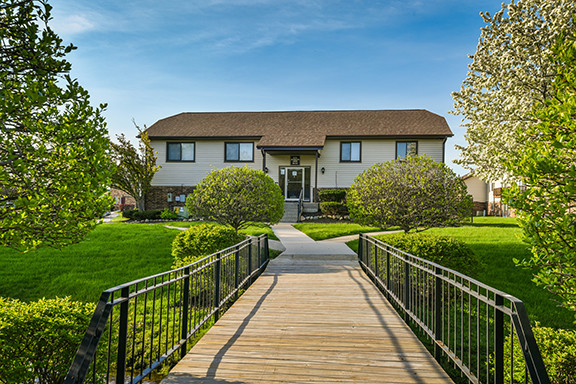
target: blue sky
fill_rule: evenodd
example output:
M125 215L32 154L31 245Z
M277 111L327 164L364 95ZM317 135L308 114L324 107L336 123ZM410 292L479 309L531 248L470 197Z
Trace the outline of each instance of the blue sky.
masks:
M79 48L68 56L73 68L72 74L90 93L94 104L107 103L106 117L111 135L123 132L132 138L138 133L131 122L149 126L159 119L182 112L229 111L396 109L426 109L446 117L455 136L447 142L447 163L459 174L467 172L451 162L458 154L453 144L464 144L464 130L459 126L460 118L447 114L452 107L451 92L458 90L467 73L468 55L474 54L483 22L479 14L483 10L493 13L501 8L501 0L401 0L166 0L162 1L140 0L52 0L54 18L51 26L65 41L74 43Z

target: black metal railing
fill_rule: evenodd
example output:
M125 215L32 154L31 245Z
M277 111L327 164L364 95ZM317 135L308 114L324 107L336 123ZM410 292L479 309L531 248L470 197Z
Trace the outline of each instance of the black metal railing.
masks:
M301 221L301 217L303 210L304 193L304 189L302 188L300 192L298 200L297 217L297 223L299 223Z
M64 383L138 383L164 364L172 364L187 353L189 342L201 336L201 331L216 320L239 295L265 268L268 262L268 239L266 234L259 237L252 237L236 245L204 258L190 265L141 279L106 290L102 294L80 347Z
M459 376L472 383L514 383L519 382L550 383L544 364L534 337L524 305L520 300L460 273L406 253L372 237L361 234L358 252L360 265L403 316L406 322L414 328L433 350L433 354L438 361L455 369ZM522 354L514 354L514 343L519 343Z

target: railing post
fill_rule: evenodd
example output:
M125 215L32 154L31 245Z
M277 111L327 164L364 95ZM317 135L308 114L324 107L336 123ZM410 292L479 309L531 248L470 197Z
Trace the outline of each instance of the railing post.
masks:
M405 321L408 322L409 318L408 312L410 309L410 298L409 300L410 292L410 266L406 257L403 258L404 264L404 299L405 317Z
M376 242L374 244L374 269L375 275L378 279L379 277L379 272L378 253L378 246Z
M221 265L221 255L219 252L217 255L216 253L215 274L215 286L214 303L215 309L214 322L218 321L219 317L220 305L220 287Z
M389 247L387 244L386 249L386 287L389 292L391 290L390 285L391 276L390 267L391 263L390 262L390 256Z
M117 365L116 378L116 383L124 383L125 379L126 358L127 342L129 307L129 298L130 290L129 285L121 289L121 296L124 301L120 305L120 313L119 324Z
M181 339L184 340L181 349L181 358L185 357L187 350L188 328L189 307L190 295L190 267L186 267L184 270L183 291L182 324L181 335Z
M251 276L253 271L252 254L252 246L253 238L249 238L248 249L248 275ZM252 283L252 277L250 277L249 284L250 286Z
M440 361L442 350L439 344L440 339L442 330L442 280L441 278L442 274L442 270L439 266L435 266L435 286L434 309L434 317L435 321L434 334L435 341L434 350L434 356L437 361Z
M235 300L239 299L238 298L239 282L240 256L239 247L240 246L236 245L235 250Z
M265 244L264 243L265 255L267 261L269 258L269 252L268 235L266 234L264 234L264 238ZM262 266L263 262L260 262L258 267L260 268Z
M358 252L358 259L361 261L363 261L363 236L364 236L361 232L359 235Z
M494 313L494 343L495 341L494 350L494 357L495 379L496 384L504 384L504 314L500 308L504 303L503 297L496 293L494 298L495 302Z

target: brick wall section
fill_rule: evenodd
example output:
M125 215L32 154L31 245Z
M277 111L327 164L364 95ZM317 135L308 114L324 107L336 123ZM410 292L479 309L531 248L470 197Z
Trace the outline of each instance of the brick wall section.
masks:
M176 201L176 197L182 195L187 195L193 192L195 187L187 186L152 186L149 191L146 197L146 210L169 208L171 210L175 207L181 207L185 206L185 201ZM172 202L168 202L168 193L172 193Z

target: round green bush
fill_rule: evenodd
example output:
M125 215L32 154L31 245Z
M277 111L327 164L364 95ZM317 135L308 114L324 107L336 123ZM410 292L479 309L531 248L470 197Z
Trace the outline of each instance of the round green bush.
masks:
M172 255L174 258L174 267L180 267L194 262L201 258L232 246L246 239L245 235L237 234L233 228L221 225L208 223L190 227L176 236L172 244Z
M463 242L448 236L438 236L421 233L402 234L404 233L378 237L384 242L396 248L413 255L433 262L457 271L466 275L474 277L481 269L481 263L479 257Z
M576 330L559 329L555 329L547 327L540 327L537 323L532 329L550 379L551 383L558 384L576 383ZM514 362L520 362L524 360L521 349L517 340L514 341ZM515 369L514 374L514 382L525 383L525 369ZM509 366L510 358L508 353L505 356L505 372L507 378L510 374ZM510 350L510 337L508 336L506 340L505 348L506 352Z
M62 383L85 333L94 309L94 305L90 303L73 302L68 298L44 299L28 303L14 299L0 298L0 383L44 383L51 384Z

